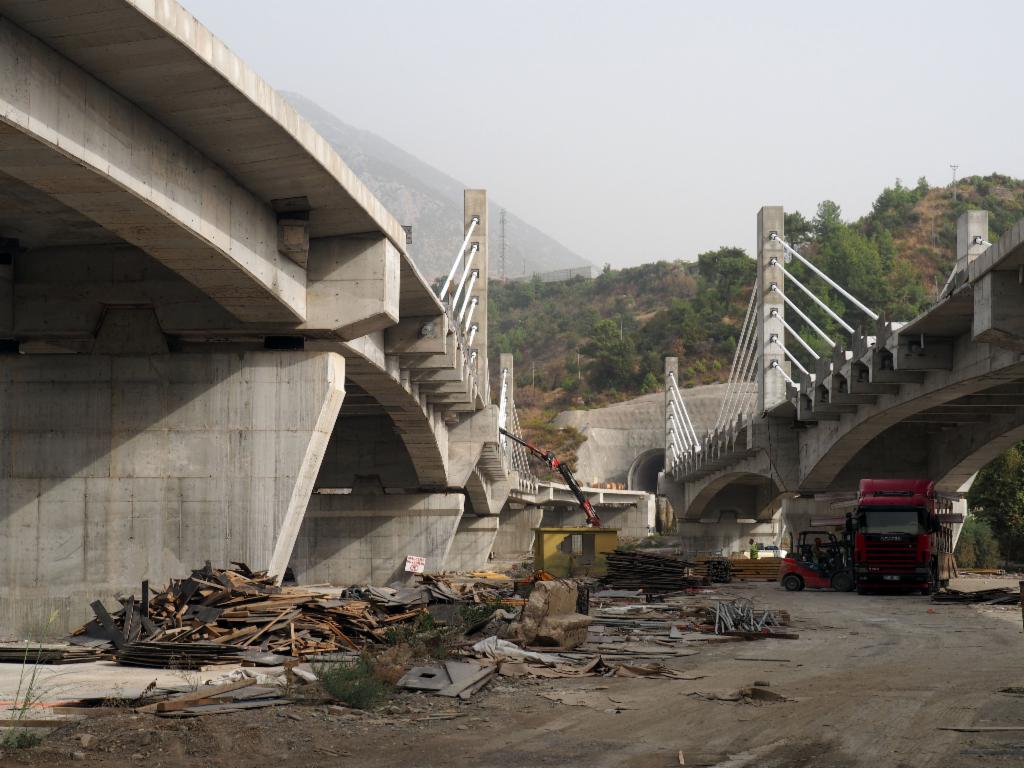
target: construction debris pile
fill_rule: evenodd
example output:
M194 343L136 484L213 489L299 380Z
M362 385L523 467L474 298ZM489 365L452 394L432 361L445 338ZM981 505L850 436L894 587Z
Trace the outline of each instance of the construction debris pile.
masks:
M714 634L756 639L771 637L782 639L797 639L798 635L773 629L789 623L789 616L785 611L756 610L752 601L743 597L732 601L715 601L714 606L705 609L706 623L710 624L711 614L714 616Z
M652 604L636 602L644 597L638 590L631 595L624 590L596 592L592 597L595 608L587 641L579 651L598 650L604 658L638 655L648 658L688 655L696 652L686 647L686 641L698 643L769 639L798 639L798 634L787 630L791 618L786 610L758 609L746 597L733 600L716 599L706 602L697 597L678 597L669 602ZM671 641L685 641L681 646Z
M147 584L143 582L140 600L132 596L121 599L122 608L111 615L99 600L91 604L96 618L75 631L69 641L89 648L114 649L118 662L125 665L191 669L214 663L239 663L244 656L257 653L301 657L359 650L368 644L384 643L395 627L416 621L429 604L502 599L499 590L466 586L460 589L434 578L421 585L399 590L364 586L345 590L277 586L265 572L253 572L243 564L234 563L234 569L216 569L208 564L185 579L175 580L164 590L149 598Z
M704 580L692 574L691 570L694 564L671 557L634 551L616 550L607 555L607 574L603 580L608 586L618 589L639 589L648 594L682 591L702 584Z

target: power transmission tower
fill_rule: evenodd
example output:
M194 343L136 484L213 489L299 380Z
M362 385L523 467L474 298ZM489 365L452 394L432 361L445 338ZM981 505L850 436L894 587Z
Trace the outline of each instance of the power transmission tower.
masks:
M953 179L953 198L954 202L957 201L957 171L959 166L956 164L950 164L950 168L952 169Z

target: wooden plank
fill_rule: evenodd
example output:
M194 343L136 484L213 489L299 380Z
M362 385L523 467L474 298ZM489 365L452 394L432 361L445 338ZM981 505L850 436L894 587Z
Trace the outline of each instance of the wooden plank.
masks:
M189 706L195 702L203 700L215 695L235 691L255 684L255 679L247 679L217 686L212 686L156 703L143 706L136 709L137 712L147 712L168 711Z

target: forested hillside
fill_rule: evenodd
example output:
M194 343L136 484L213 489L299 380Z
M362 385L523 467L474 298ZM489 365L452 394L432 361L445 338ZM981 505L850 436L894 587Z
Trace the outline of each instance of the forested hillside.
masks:
M728 244L695 259L683 253L678 261L664 261L621 270L606 269L597 279L554 283L491 283L490 304L492 370L497 374L497 354L503 351L515 354L519 398L535 408L590 407L658 389L665 355L679 356L682 383L692 385L720 381L727 378L755 273L753 254ZM990 212L990 241L1024 216L1024 181L994 175L960 180L955 201L951 187L931 188L923 178L912 188L897 182L879 195L870 212L859 220L847 221L836 203L824 200L813 214L786 214L786 240L870 307L891 319L909 319L931 302L944 283L955 260L955 219L967 209L982 208ZM854 327L867 319L794 262L787 266ZM806 300L800 304L826 332L839 336L840 328ZM810 344L824 343L803 332Z

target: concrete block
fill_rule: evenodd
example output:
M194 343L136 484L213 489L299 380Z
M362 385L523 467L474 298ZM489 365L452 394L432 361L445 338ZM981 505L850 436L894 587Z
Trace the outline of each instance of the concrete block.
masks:
M974 284L974 310L972 334L975 340L1018 351L1024 351L1024 286L1017 271L990 271L979 278Z
M330 329L345 339L351 339L392 326L399 321L399 272L401 255L391 242L382 236L349 236L315 239L311 242L308 271L307 304L308 309L306 322L300 327L306 329Z

